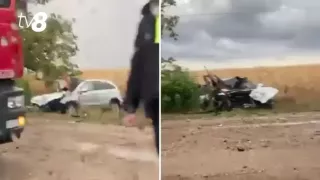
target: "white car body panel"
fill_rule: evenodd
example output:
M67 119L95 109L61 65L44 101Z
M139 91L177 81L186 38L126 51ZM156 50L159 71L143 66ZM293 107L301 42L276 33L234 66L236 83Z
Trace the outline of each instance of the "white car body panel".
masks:
M68 91L66 92L57 92L35 96L31 99L31 103L40 106L42 106L55 99L57 99L63 97L60 101L60 103L65 104L71 101L77 102L81 105L89 106L94 105L102 105L106 106L110 105L110 101L113 99L118 99L122 104L123 100L120 91L116 85L112 82L107 80L97 79L87 79L82 82L75 88L73 92ZM93 90L93 86L89 87L92 82L98 82L107 83L113 86L115 88L111 89ZM84 92L80 91L87 87L88 91Z
M255 90L254 88L249 95L251 98L262 103L262 104L266 103L270 100L274 98L279 91L278 89L271 87L263 87L262 83L261 85L260 83Z
M31 98L31 104L34 104L40 106L46 105L47 103L55 99L58 99L62 97L63 95L64 97L65 92L57 92L53 93L46 94L35 96Z
M120 91L116 85L110 81L106 80L96 79L89 79L91 80L86 80L80 83L74 91L70 93L66 94L66 96L60 101L62 104L66 104L67 102L74 101L80 104L80 105L89 106L102 105L106 106L110 105L110 101L113 99L118 99L122 104L123 100ZM98 82L107 83L115 87L114 89L93 90L92 83L93 82ZM89 89L89 90L85 92L81 92L82 89Z

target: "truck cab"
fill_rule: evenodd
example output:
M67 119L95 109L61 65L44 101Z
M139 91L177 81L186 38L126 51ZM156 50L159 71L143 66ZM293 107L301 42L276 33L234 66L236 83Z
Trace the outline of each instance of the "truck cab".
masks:
M16 23L17 23L16 6L16 0L2 0L0 3L0 68L0 144L5 143L11 142L14 136L20 138L24 128L26 122L25 117L26 112L25 103L25 99L23 89L16 87L15 79L23 77L24 68L24 64L22 48L22 39L19 33L19 28Z

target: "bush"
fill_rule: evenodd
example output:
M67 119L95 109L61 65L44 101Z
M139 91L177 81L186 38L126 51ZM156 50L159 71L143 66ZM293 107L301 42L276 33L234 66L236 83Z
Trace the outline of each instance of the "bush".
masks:
M31 97L32 99L32 94L30 86L28 81L24 79L20 79L16 80L16 85L21 88L23 88L24 92L25 99L26 105L29 105L30 103Z
M161 102L162 112L185 112L199 108L199 90L198 86L187 70L184 70L180 67L176 65L173 65L173 70L162 70L161 85Z

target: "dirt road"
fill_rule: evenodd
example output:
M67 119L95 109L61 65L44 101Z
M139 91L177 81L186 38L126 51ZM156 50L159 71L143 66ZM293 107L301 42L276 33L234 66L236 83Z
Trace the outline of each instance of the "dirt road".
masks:
M164 180L320 180L320 113L304 113L302 114L289 114L275 115L267 117L245 118L240 118L205 120L173 121L169 121L163 122L162 129L162 176Z
M77 123L68 123L65 121L50 121L42 119L31 119L22 139L18 142L0 146L0 179L3 180L139 180L153 180L158 179L158 162L153 145L152 132L148 129L141 131L135 128L127 128L118 126Z

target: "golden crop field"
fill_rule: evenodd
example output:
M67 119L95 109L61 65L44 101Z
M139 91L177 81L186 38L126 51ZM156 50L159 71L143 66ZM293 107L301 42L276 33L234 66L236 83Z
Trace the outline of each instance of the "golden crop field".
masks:
M297 66L277 67L264 67L254 68L234 69L212 70L209 71L217 75L222 78L226 78L236 76L242 76L247 77L254 82L258 83L260 82L266 85L278 88L280 91L278 97L289 99L297 103L307 103L311 101L320 101L320 65L301 65ZM203 82L202 77L207 71L198 71L193 73L199 82Z
M222 78L237 76L243 76L247 77L254 82L258 83L260 82L266 85L278 88L280 92L278 97L285 98L291 101L298 103L306 103L312 101L320 101L320 65L298 65L300 66L277 67L266 67L252 68L234 69L230 69L210 70L217 75ZM128 69L116 69L114 70L83 70L82 78L98 78L107 79L112 81L118 85L120 89L124 92L126 87L126 83L129 71ZM30 83L33 90L38 93L42 93L46 92L44 85L41 81L31 80L34 78L30 78ZM202 75L206 74L206 71L195 71L191 73L197 78L200 83L202 80Z
M98 79L104 79L109 80L115 83L120 89L123 93L125 91L126 85L127 80L129 72L129 69L116 69L112 70L84 70L82 76L84 78L88 78L93 79L97 78Z
M106 79L111 81L115 83L120 89L123 93L125 91L127 79L129 71L128 69L116 69L112 70L83 70L83 73L81 77L85 79L87 78L94 79ZM35 76L27 76L29 77L25 77L29 82L33 93L36 94L41 94L50 92L50 90L45 88L43 81L35 80Z

